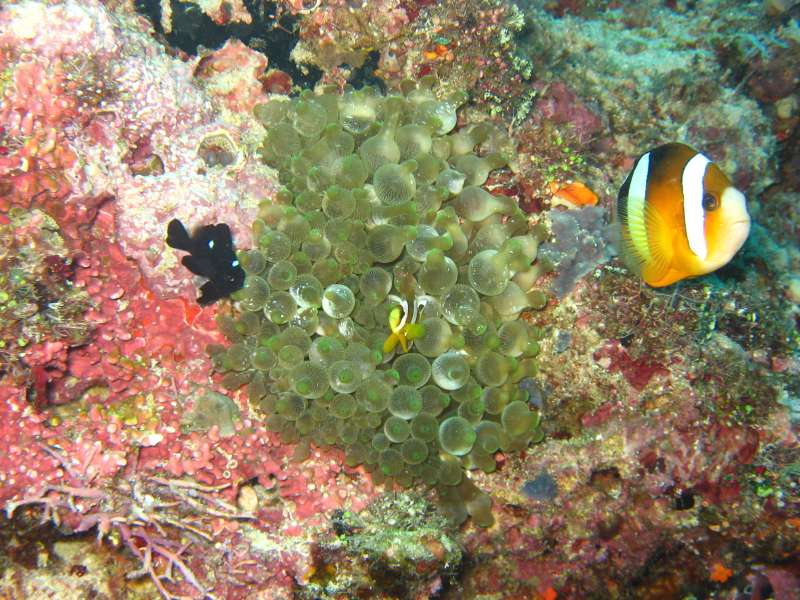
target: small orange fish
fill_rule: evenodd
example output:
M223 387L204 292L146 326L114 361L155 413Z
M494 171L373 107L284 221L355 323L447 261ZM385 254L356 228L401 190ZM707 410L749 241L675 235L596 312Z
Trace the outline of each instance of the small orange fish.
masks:
M654 287L664 287L682 279L707 274L727 264L746 241L751 225L744 194L733 186L729 178L706 156L685 144L670 143L658 147L640 156L620 189L616 205L615 221L620 240L621 254L628 268L641 276L646 283Z
M724 583L733 575L733 571L721 563L717 562L712 565L711 571L709 577L710 580L719 583Z
M553 194L551 201L551 206L564 205L570 208L578 208L582 206L595 206L598 201L597 195L587 186L581 182L576 181L571 183L563 184L554 181L550 185L550 189Z

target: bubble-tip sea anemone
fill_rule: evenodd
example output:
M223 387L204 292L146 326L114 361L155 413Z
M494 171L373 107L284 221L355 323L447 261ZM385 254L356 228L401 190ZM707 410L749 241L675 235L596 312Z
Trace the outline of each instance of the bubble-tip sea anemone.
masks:
M495 470L494 452L520 450L539 437L539 414L530 410L518 381L534 373L538 331L517 318L522 311L544 306L542 294L528 289L538 273L535 262L539 239L511 198L493 195L481 187L491 171L506 163L500 154L475 155L476 146L500 134L488 123L469 126L454 132L455 112L464 95L438 100L427 82L403 84L404 93L383 97L373 89L307 92L294 99L277 99L256 107L255 113L267 129L260 156L277 171L283 187L274 205L264 206L252 229L259 246L240 255L248 280L237 294L239 317L220 317L220 327L232 345L210 347L216 369L226 373L222 383L232 389L247 383L251 405L266 415L266 424L289 443L303 439L344 449L348 465L363 464L376 481L392 481L404 487L419 483L435 487L448 516L459 522L471 514L480 525L491 525L491 500L465 476L465 469Z

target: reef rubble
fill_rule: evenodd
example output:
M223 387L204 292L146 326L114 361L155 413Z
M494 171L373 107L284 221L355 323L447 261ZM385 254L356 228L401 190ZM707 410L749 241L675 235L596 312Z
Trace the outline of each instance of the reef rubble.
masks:
M184 3L225 31L226 42L188 54L164 37L190 22L160 1L161 21L132 1L25 0L0 6L0 597L217 598L796 598L800 588L800 267L798 193L798 15L773 3L719 1L717 11L691 3L647 1L634 11L595 2L422 1L340 2L266 2L260 13L245 3ZM645 286L616 259L607 226L618 187L636 154L666 137L687 139L714 155L747 193L755 227L738 258L718 273L658 291ZM367 330L391 358L351 352L403 384L374 420L352 408L345 374L336 381L337 401L308 391L293 350L275 294L266 313L256 278L287 296L298 267L307 266L327 291L353 296L354 305L339 319L340 296L321 296L319 326L330 336ZM250 283L231 299L200 308L194 279L165 241L166 224L175 218L190 224L229 223ZM384 264L399 281L421 281L432 306L444 302L456 281L491 308L467 319L427 319L429 330L455 330L445 345L395 321L382 301ZM417 391L419 371L452 348L465 349L474 378L445 423L470 430L443 435L435 417L408 424L438 401ZM372 197L325 191L361 176L352 159L345 170L331 157L357 137L346 154L370 161L376 197L396 206L380 214L386 241L352 227L343 232L321 222L348 220ZM487 283L497 264L470 278L474 254L507 252L506 276L522 294L502 304ZM395 136L398 126L430 152L395 144L404 162L385 169L386 149L366 142ZM283 62L288 52L240 28L266 22L292 39L292 76ZM462 199L449 150L459 143L474 202ZM279 241L300 228L311 242L286 266ZM455 186L423 212L422 182ZM325 119L351 101L345 134ZM248 343L264 346L245 368L236 365ZM399 254L415 242L426 251L398 266ZM698 36L715 13L724 20L710 36ZM515 246L489 234L520 229ZM357 437L378 428L386 433L378 442ZM333 252L318 232L341 237ZM360 237L373 254L359 264ZM303 90L304 77L320 79L315 91ZM439 439L443 460L426 460ZM311 345L300 352L299 365L310 365ZM435 486L449 476L470 483ZM413 342L431 352L403 352ZM489 451L470 452L478 437ZM312 429L333 414L336 425Z

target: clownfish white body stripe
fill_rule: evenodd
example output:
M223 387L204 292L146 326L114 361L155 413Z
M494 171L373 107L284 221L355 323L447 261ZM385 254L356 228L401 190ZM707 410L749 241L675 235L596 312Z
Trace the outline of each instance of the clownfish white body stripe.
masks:
M706 274L726 265L746 241L750 226L745 197L710 158L684 144L670 143L653 149L640 156L622 186L617 199L615 220L621 244L621 254L627 266L651 286L662 287L682 279Z

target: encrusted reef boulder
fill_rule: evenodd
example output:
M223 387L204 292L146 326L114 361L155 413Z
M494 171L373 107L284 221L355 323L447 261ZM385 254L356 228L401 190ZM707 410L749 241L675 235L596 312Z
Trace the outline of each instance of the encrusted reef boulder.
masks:
M312 552L314 561L308 579L297 593L297 598L304 600L350 597L429 598L441 592L454 580L462 564L463 550L445 517L419 495L407 493L383 495L359 514L346 511L334 511L328 533L320 537Z

